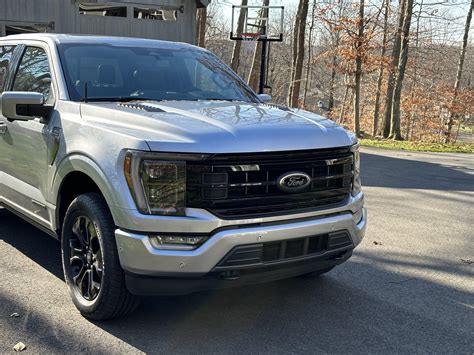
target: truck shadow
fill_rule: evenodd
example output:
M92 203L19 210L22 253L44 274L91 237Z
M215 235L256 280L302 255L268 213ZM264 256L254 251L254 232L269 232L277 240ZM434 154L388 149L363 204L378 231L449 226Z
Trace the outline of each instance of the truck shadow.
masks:
M0 208L0 240L10 245L58 278L64 281L60 250L60 243L50 236L42 232L33 226L5 209Z
M84 351L109 352L106 345L93 340L98 331L107 333L140 351L149 352L217 352L249 352L264 353L319 352L340 353L349 351L357 353L378 352L416 352L435 353L445 348L453 352L466 352L472 342L470 331L474 326L472 314L473 294L452 285L434 282L431 278L418 276L424 273L446 274L447 278L472 279L472 269L468 266L426 256L420 257L410 253L402 253L386 255L366 247L358 251L350 261L318 279L293 279L248 287L200 293L183 296L145 298L136 312L124 318L103 322L90 322L81 318L71 306L72 317L82 324L81 329L81 347ZM4 210L0 210L0 238L61 280L62 276L58 242ZM56 351L67 351L68 347L62 339L68 335L70 340L77 338L76 330L66 326L60 328L61 319L55 319L55 305L51 305L51 317L45 318L13 299L3 297L0 289L0 303L28 315L28 336Z
M472 267L441 259L408 253L390 254L379 253L363 245L350 261L318 279L292 279L255 286L172 297L146 298L135 313L125 318L104 322L87 322L75 314L70 315L82 325L80 339L76 330L68 326L58 326L63 320L56 316L54 310L57 305L51 304L51 317L44 317L0 291L0 303L8 305L8 309L30 312L33 325L28 326L29 336L39 342L47 341L52 350L67 351L64 339L80 343L84 352L111 352L106 343L97 343L97 339L104 339L104 332L139 350L152 353L161 352L221 352L260 353L319 352L340 353L405 352L438 353L444 349L454 353L469 353L474 347L472 340L474 294L459 285L426 276L427 272L446 275L446 279L462 279L466 286L473 274ZM362 157L364 185L371 186L432 190L436 194L441 190L474 191L473 176L458 169L425 162L412 161L364 153ZM63 280L59 243L4 209L0 209L0 239L58 278ZM12 326L12 332L16 331L15 324L7 321L5 327ZM36 295L33 282L31 294Z

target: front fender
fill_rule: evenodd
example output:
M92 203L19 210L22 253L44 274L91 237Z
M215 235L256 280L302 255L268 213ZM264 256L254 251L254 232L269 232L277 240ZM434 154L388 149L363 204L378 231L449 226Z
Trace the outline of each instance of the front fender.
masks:
M57 169L52 182L51 199L56 206L58 206L59 196L63 182L70 173L79 172L88 176L98 187L105 199L111 211L114 221L116 221L115 210L116 210L115 206L123 205L122 201L119 201L118 194L113 191L120 191L119 182L114 171L107 175L94 160L87 156L80 154L74 154L66 157L61 161ZM56 207L56 217L53 222L54 229L58 229L57 223L58 219L59 209Z

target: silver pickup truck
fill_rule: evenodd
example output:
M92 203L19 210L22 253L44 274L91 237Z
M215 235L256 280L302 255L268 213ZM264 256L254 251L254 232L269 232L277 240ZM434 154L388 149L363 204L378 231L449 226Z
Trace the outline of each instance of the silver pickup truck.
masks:
M196 291L270 281L303 275L318 276L346 261L365 235L366 217L361 189L358 143L356 137L329 120L309 112L270 104L267 95L256 95L240 78L212 53L187 44L138 39L47 34L0 37L0 204L61 241L64 274L73 302L83 315L92 319L108 319L133 311L142 295L184 294Z

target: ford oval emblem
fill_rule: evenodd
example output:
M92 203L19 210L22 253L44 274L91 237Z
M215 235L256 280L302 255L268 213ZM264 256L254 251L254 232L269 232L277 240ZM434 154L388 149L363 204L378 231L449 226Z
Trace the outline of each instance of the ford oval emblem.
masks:
M301 172L292 172L284 174L277 179L277 185L280 190L287 192L298 192L303 190L311 184L311 178L308 174Z

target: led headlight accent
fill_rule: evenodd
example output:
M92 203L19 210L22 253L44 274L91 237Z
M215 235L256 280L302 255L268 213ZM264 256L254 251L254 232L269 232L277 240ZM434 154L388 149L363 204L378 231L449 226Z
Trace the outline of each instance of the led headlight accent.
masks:
M361 188L360 165L360 159L359 144L357 143L351 147L351 151L353 152L354 156L354 174L352 188L352 196L356 196L357 194L361 192Z
M152 246L158 249L188 250L194 250L206 241L209 237L197 236L187 236L165 235L150 236L150 242Z

